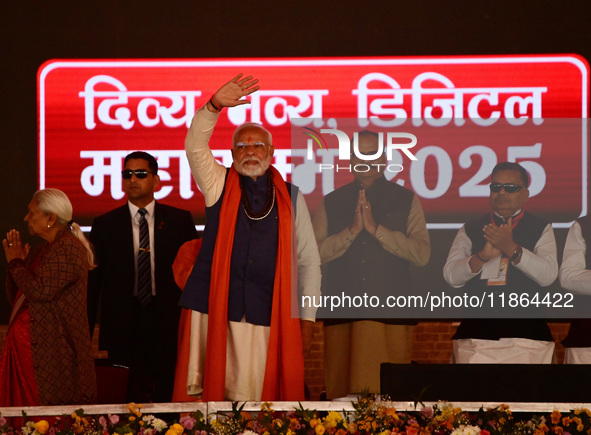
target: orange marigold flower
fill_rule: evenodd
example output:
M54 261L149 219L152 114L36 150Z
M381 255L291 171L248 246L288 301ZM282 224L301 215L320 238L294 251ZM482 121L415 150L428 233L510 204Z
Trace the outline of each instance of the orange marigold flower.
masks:
M388 416L392 417L396 420L399 420L399 417L395 408L388 408L387 413Z
M569 417L567 416L562 418L562 423L564 427L568 426L572 423L572 419Z
M174 431L176 434L181 435L182 435L184 431L184 427L180 424L178 423L174 423L170 428L170 430Z
M311 428L315 428L316 427L318 423L318 419L314 418L309 421L309 423Z
M582 432L583 432L584 428L585 427L581 424L577 425L577 431Z
M35 423L34 424L35 430L41 434L42 435L46 434L49 428L49 423L45 420L41 420Z
M344 429L340 428L336 431L335 435L346 435L347 433Z
M558 410L554 410L550 416L552 424L556 425L557 424L560 422L561 417L562 417L560 412Z
M325 429L323 425L321 424L317 424L315 428L315 431L316 435L323 435L325 433Z
M559 426L555 426L553 429L554 433L559 434L557 435L562 435L564 432L564 430Z

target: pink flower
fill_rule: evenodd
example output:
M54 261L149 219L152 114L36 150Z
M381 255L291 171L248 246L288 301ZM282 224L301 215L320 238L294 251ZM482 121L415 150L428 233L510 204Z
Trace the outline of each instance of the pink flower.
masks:
M425 416L425 417L430 418L433 416L433 408L423 407L420 412Z
M116 415L109 415L109 421L112 425L116 425L119 421L119 416L115 414Z
M3 426L7 424L7 420L3 417L0 417L0 426Z
M196 422L196 419L190 416L184 416L180 418L179 422L184 428L188 430L192 430Z
M99 424L104 428L106 428L108 423L107 422L106 418L103 416L102 415L99 419Z

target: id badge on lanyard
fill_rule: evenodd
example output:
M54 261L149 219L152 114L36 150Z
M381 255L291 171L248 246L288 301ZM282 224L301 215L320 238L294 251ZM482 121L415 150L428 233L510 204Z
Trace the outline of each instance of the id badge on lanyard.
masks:
M492 286L507 285L507 277L509 262L509 257L501 257L499 265L498 274L496 278L489 278L487 281L487 285Z

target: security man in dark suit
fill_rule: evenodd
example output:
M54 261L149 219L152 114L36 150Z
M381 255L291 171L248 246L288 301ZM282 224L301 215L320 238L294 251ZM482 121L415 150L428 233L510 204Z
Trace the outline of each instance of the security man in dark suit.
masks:
M171 402L177 349L178 324L180 313L178 303L181 292L175 283L171 267L180 246L187 241L198 237L190 212L158 203L154 200L154 192L160 181L156 159L146 152L136 151L126 156L124 169L122 173L124 191L128 200L126 204L96 218L93 224L90 239L95 248L97 268L89 274L88 303L90 327L92 333L99 305L100 319L99 349L108 351L110 361L130 367L130 379L128 391L128 400L138 402Z

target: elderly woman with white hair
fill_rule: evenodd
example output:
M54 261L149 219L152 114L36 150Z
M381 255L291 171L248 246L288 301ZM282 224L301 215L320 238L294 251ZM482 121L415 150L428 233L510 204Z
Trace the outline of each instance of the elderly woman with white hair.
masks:
M25 217L31 235L39 236L46 241L30 252L29 244L23 245L18 231L13 229L8 232L3 244L8 266L6 293L12 306L10 321L5 344L0 361L0 406L59 405L93 403L96 399L96 383L87 316L86 299L88 269L94 267L94 258L92 248L79 227L72 219L72 205L65 193L57 189L43 189L34 194Z

